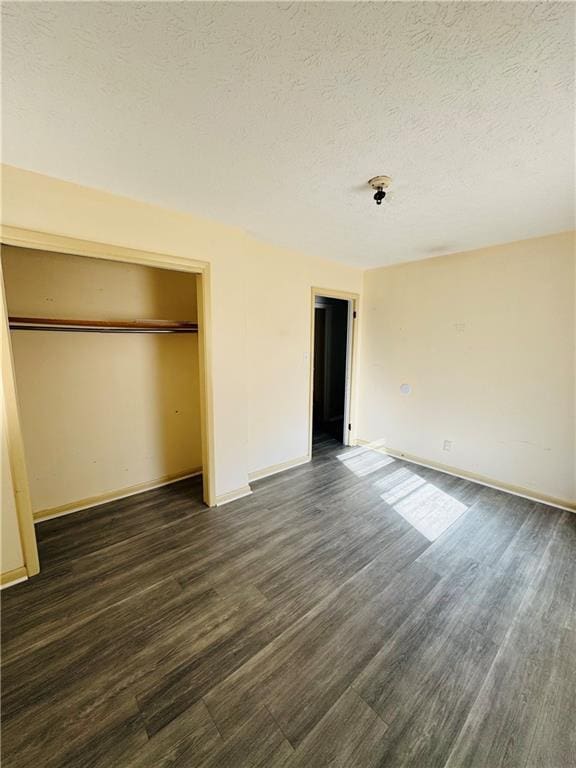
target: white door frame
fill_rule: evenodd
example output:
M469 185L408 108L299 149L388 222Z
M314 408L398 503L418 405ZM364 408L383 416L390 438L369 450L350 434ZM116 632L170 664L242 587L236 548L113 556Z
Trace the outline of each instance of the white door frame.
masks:
M313 423L314 364L315 314L315 303L316 297L334 298L348 301L348 317L346 363L345 399L343 434L343 445L354 445L355 435L355 409L356 371L356 357L358 334L358 308L359 294L315 287L311 288L311 326L309 361L309 406L308 429L308 457L312 457ZM347 428L351 423L351 429Z
M348 425L352 423L351 403L352 387L353 342L353 336L356 316L356 311L353 305L353 300L348 300L347 336L346 349L345 379L344 410L343 439L343 444L347 446L351 445L351 430Z

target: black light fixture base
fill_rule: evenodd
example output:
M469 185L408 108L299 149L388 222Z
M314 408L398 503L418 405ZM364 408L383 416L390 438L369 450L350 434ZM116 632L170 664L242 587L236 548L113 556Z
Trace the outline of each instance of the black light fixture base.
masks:
M377 205L381 205L386 196L386 190L391 182L391 178L387 176L382 175L371 178L368 183L375 191L373 198Z

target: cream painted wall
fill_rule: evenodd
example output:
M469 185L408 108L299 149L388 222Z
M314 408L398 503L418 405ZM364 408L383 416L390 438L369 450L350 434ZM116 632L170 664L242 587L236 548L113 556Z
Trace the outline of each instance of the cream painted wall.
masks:
M82 503L100 495L125 491L135 486L200 469L202 461L201 454L197 335L108 334L12 331L12 343L33 510L42 511L68 504ZM4 246L2 256L8 310L11 315L95 319L196 319L196 275Z
M14 315L41 314L46 317L96 318L121 320L138 319L197 319L196 275L108 261L7 246L2 246L2 257L9 313Z
M567 233L365 272L363 289L364 309L358 437L382 442L388 448L567 501L575 501L575 252L574 234ZM400 392L402 382L413 388L408 396ZM451 452L443 451L444 440L454 441Z
M71 184L11 167L2 166L2 223L9 225L210 262L212 319L211 344L214 416L215 489L220 496L246 486L249 472L301 457L306 453L308 428L308 359L310 343L309 312L310 290L313 285L359 293L361 286L361 270L263 243L242 231L209 221ZM272 360L268 352L283 345L283 353L278 360Z
M246 318L246 354L249 419L248 448L248 469L250 473L257 473L268 467L273 467L292 459L303 458L308 454L308 427L311 314L311 287L357 292L360 287L356 278L346 283L339 274L338 267L331 275L324 262L308 259L302 262L286 262L260 244L255 244L250 253L248 262L251 279L246 283L246 301L250 308Z

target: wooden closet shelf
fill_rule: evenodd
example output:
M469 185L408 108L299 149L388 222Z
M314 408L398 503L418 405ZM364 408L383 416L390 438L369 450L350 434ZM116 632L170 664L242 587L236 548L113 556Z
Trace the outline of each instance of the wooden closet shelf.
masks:
M185 321L151 320L96 320L23 317L9 316L9 326L11 330L64 331L111 333L195 333L198 329L197 323Z

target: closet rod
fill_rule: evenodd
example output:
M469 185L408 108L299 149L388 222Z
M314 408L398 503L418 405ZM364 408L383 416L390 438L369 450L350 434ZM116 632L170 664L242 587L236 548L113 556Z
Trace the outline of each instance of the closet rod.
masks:
M117 333L195 333L198 329L197 323L185 321L150 320L94 320L23 317L9 316L9 326L11 330L53 331L76 332Z

